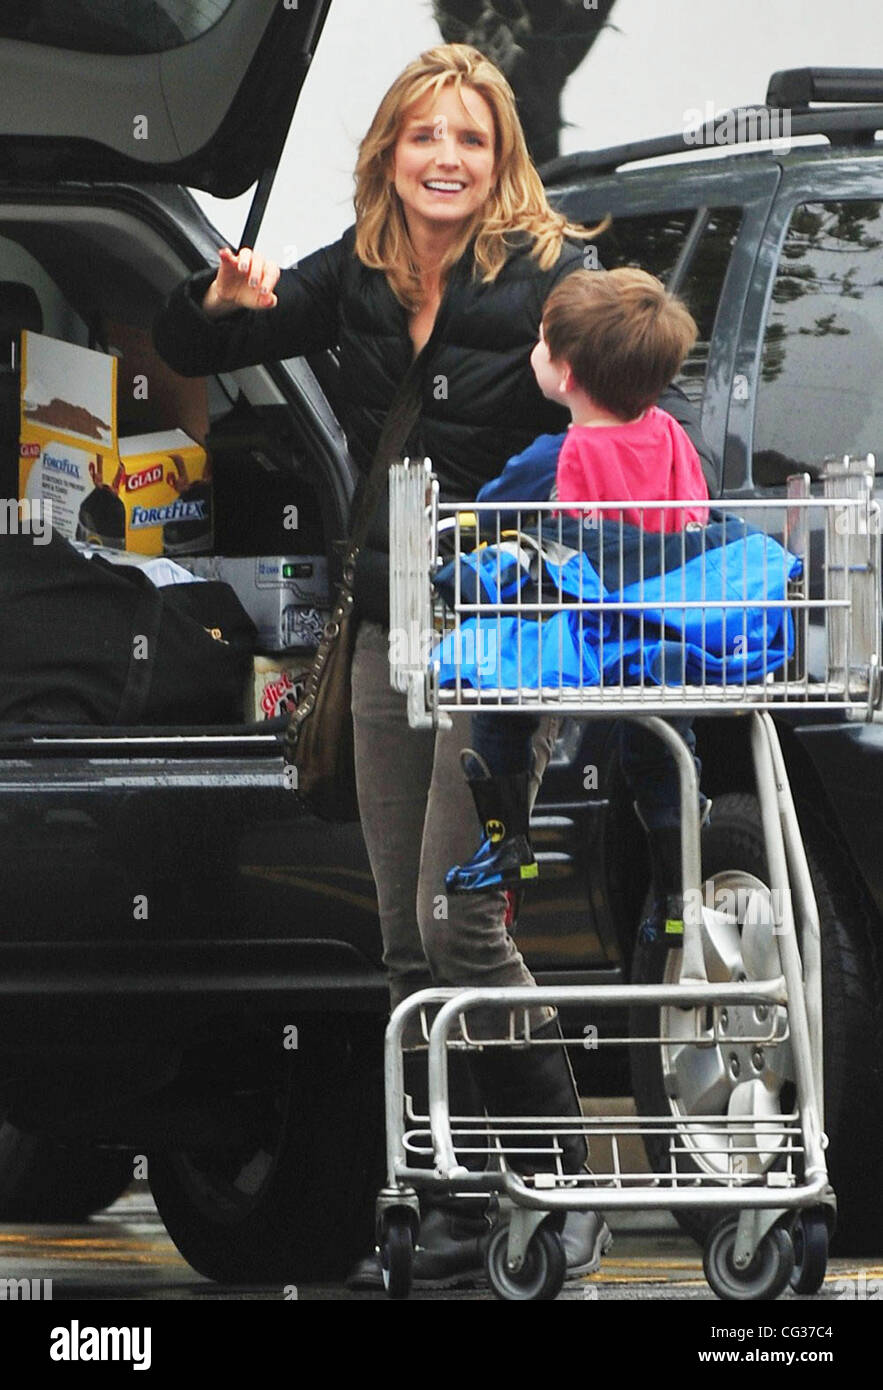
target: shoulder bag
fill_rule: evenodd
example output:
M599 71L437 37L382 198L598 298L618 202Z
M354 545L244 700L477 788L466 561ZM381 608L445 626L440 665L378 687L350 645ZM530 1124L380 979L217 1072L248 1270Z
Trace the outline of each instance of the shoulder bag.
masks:
M335 821L359 820L355 778L353 728L351 710L351 664L357 624L352 591L356 559L369 534L372 520L386 485L390 465L396 461L420 413L421 354L413 360L399 386L387 414L372 464L356 506L356 519L351 532L334 606L306 681L303 695L294 712L284 737L286 763L296 771L291 784L308 809L324 819Z

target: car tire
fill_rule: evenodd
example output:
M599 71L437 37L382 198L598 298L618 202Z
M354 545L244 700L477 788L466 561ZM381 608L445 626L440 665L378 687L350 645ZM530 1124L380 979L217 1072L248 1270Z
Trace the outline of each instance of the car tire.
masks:
M48 1137L24 1132L7 1120L0 1120L0 1221L22 1223L78 1223L110 1205L126 1191L133 1178L132 1155L126 1152L94 1148L79 1144L64 1144Z
M374 1247L374 1202L383 1179L384 1129L382 1031L372 1019L363 1025L327 1025L301 1029L296 1051L287 1055L266 1095L262 1119L256 1118L251 1134L228 1149L213 1143L202 1148L148 1154L148 1180L161 1218L182 1256L203 1276L225 1284L265 1283L342 1277L354 1260Z
M869 914L829 838L804 809L801 818L820 917L822 938L824 1050L827 1152L831 1181L839 1200L834 1250L855 1255L876 1252L883 1237L883 1213L879 1201L879 1168L883 1158L883 1077L876 1040L880 1037L880 982ZM767 869L759 806L755 796L730 793L716 798L710 824L702 830L703 877L707 880L734 870L767 883ZM631 1048L633 1090L639 1114L673 1114L673 1103L667 1095L661 1049L647 1046ZM674 953L639 939L634 953L632 975L635 983L657 983L678 969ZM679 1224L700 1243L704 1243L718 1218L713 1211L677 1213ZM645 1007L631 1009L630 1030L633 1036L649 1036L660 1027L660 1010ZM645 1144L652 1169L663 1174L670 1171L666 1141L650 1137ZM697 1172L695 1161L689 1156L677 1160L682 1171Z

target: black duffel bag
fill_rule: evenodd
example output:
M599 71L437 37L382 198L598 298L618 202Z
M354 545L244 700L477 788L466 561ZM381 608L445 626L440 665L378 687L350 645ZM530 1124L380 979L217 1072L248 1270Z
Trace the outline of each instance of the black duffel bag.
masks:
M158 725L241 723L246 679L250 670L256 630L232 590L225 584L197 583L156 588L137 566L110 564L98 558L87 559L55 532L43 545L27 534L0 535L0 721L13 724Z

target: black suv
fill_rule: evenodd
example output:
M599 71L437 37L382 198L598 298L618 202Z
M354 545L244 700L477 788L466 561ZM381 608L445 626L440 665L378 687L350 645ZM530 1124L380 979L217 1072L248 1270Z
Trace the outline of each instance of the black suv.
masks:
M145 1167L162 1217L187 1260L208 1276L233 1282L336 1274L369 1242L382 1161L381 1045L386 996L372 882L358 826L331 826L301 812L286 783L278 724L208 728L0 728L0 1220L78 1216L102 1206ZM19 422L14 367L22 328L119 353L121 382L145 373L150 399L119 399L121 433L182 426L232 463L235 486L215 510L246 553L258 535L271 553L291 551L292 533L272 534L272 517L294 502L301 520L295 550L331 556L344 531L356 473L335 416L334 354L282 362L203 381L181 381L153 353L149 327L166 294L186 273L212 263L222 242L182 184L230 197L259 182L243 242L253 244L283 138L329 6L326 0L218 0L199 9L164 0L169 26L112 17L106 6L81 5L75 30L47 10L0 16L0 63L7 99L0 129L0 326L6 375L0 374L0 494L14 497ZM820 143L784 155L746 147L702 162L618 172L626 164L684 149L684 138L556 161L544 171L552 197L576 221L612 213L600 260L645 264L687 297L702 333L682 386L702 407L704 428L721 461L727 495L755 495L825 454L874 449L874 322L864 307L882 284L883 160L873 143L883 106L797 113L809 85L788 94L794 135L811 127ZM873 1243L880 1078L876 1054L878 917L883 881L875 859L878 726L782 721L782 734L813 862L825 925L829 1128L843 1234ZM542 876L519 925L519 941L537 975L548 982L614 981L662 967L632 951L648 881L643 840L620 782L610 727L565 725L534 821ZM705 786L716 801L705 866L764 875L746 747L734 720L699 728ZM678 1105L729 1105L730 1090L679 1076L674 1058L634 1079L639 1090ZM631 1079L616 1060L586 1086L625 1092ZM598 768L597 791L585 792L585 767ZM883 99L883 76L860 99ZM833 99L852 100L849 74ZM787 1080L769 1103L787 1105Z
M723 113L700 130L556 160L540 170L554 203L572 219L587 222L612 213L612 226L597 248L602 265L641 264L687 300L700 335L678 384L701 408L705 434L721 465L721 493L729 499L782 497L787 476L806 472L816 479L826 458L874 455L883 469L883 153L883 71L806 69L773 74L764 106ZM789 713L776 717L815 883L823 929L826 1121L832 1178L840 1197L839 1236L842 1248L876 1250L883 1235L874 1175L883 1144L883 1076L876 1040L880 1035L883 880L878 836L883 820L883 734L878 713L866 724ZM637 981L677 980L677 951L662 959L634 936L646 889L642 835L627 803L609 732L588 723L578 762L598 769L603 798L593 806L587 865L593 926ZM750 759L747 720L698 721L704 790L715 802L702 847L704 876L765 880L767 870ZM639 1109L649 1113L744 1113L745 1088L752 1088L757 1113L777 1113L794 1100L791 1078L740 1074L724 1046L697 1049L634 1049L632 1083ZM744 960L732 961L722 979L751 974ZM665 1172L670 1158L650 1142L650 1161ZM551 774L543 795L554 802L560 782ZM698 1155L684 1163L714 1170L714 1159ZM682 1223L699 1235L704 1223L692 1214Z

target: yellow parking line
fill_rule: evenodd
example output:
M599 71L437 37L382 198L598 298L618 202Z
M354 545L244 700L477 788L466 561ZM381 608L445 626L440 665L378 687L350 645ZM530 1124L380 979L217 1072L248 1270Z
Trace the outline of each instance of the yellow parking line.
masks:
M130 1264L140 1265L165 1264L187 1267L182 1257L172 1252L156 1252L122 1255L108 1252L100 1253L84 1251L68 1254L63 1260L58 1258L51 1260L37 1255L32 1258L57 1269L75 1263L113 1263L121 1267Z
M94 1239L61 1237L31 1237L17 1236L0 1236L0 1243L25 1245L30 1248L102 1250L119 1249L133 1250L158 1248L159 1244L168 1244L168 1237L159 1237L155 1240L143 1241L135 1241L123 1237L117 1238Z
M689 1286L706 1284L704 1278L688 1279L667 1279L663 1277L654 1277L653 1271L648 1268L643 1274L615 1274L599 1273L587 1277L585 1282L592 1284L657 1284L669 1286Z
M606 1268L585 1278L584 1282L588 1284L658 1284L691 1286L705 1284L705 1278L667 1279L662 1271L668 1269L693 1268L697 1266L684 1263L645 1261L631 1259L613 1262L619 1268L629 1265L637 1266L635 1272L615 1272ZM839 1270L826 1274L825 1284L834 1284L847 1279L856 1280L861 1273L867 1279L883 1277L883 1269L867 1268L858 1270Z
M697 1259L693 1260L667 1261L653 1258L625 1257L607 1256L607 1262L611 1265L626 1268L630 1267L666 1269L696 1269L701 1267L701 1261Z

